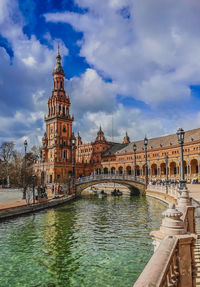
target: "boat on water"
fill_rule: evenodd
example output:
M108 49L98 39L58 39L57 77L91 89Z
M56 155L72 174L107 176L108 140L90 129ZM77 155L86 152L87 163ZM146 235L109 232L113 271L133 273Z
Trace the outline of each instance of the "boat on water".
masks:
M99 198L107 197L108 196L107 193L104 192L104 190L101 190L101 191L98 195Z
M121 196L124 194L118 189L114 189L111 193L112 196Z

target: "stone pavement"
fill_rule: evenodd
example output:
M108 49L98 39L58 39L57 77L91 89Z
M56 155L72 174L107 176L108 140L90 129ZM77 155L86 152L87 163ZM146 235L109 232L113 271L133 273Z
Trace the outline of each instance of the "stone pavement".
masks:
M16 196L16 190L12 192L13 191L10 189L6 189L4 190L0 190L0 197L2 196L3 198L3 200L0 199L0 211L17 207L20 207L27 206L26 200L21 199L19 200L15 200L18 198L22 198L23 193L19 191L18 190L19 195ZM48 200L44 200L47 201L53 198L54 194L52 195L51 191L49 190L47 190ZM13 201L11 201L12 197L12 193L13 193ZM30 202L32 206L32 199ZM7 198L7 202L6 200Z
M189 188L190 196L192 197L196 200L200 202L200 184L187 184L188 190Z

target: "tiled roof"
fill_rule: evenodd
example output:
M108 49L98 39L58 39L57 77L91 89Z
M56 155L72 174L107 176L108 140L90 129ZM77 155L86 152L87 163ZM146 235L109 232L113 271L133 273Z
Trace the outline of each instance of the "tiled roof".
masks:
M127 144L117 143L112 143L112 145L108 150L103 153L103 156L106 156L113 155L118 151L122 149L127 146Z
M170 134L172 135L163 136L155 138L149 139L148 140L148 150L152 150L160 148L169 148L178 145L177 136L176 134ZM120 144L113 149L112 148L107 151L104 155L109 155L106 153L110 152L114 152L111 154L124 154L133 153L133 142L124 147ZM184 143L190 143L193 141L200 140L200 128L196 129L190 130L189 131L185 131L185 138ZM140 140L135 142L137 147L137 152L140 152L144 150L144 140Z

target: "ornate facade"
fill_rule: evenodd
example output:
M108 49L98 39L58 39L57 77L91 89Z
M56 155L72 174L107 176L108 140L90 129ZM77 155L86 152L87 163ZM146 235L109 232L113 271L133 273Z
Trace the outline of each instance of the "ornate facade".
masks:
M35 172L41 176L41 182L46 183L57 182L62 183L67 182L72 173L72 124L74 119L70 112L70 100L65 91L64 86L64 80L65 74L61 64L61 57L58 48L58 53L56 59L56 65L53 71L53 87L52 94L48 101L48 114L45 118L46 127L46 131L42 140L42 159L39 163L35 165ZM131 174L134 170L134 165L133 142L131 143L128 134L126 133L122 143L116 143L107 141L101 126L94 142L83 144L80 134L76 137L75 160L75 167L76 177L89 175L93 172L102 173L124 173ZM165 160L167 154L169 158L169 178L178 180L179 176L180 164L179 147L176 134L150 139L148 140L148 170L149 178L165 178L166 171ZM186 178L190 180L195 178L200 180L200 129L189 130L185 133L184 156L184 167ZM141 177L145 177L145 157L143 140L135 142L137 147L136 157L137 165L137 175Z
M176 133L171 135L149 139L148 144L147 156L148 160L148 171L149 179L164 179L166 175L166 170L165 157L167 154L169 158L168 163L168 171L170 179L179 179L180 175L180 148L177 141L177 137ZM127 134L127 132L122 144L110 143L111 147L101 153L101 162L95 172L127 174L132 174L134 171L134 161L133 142L131 143ZM184 155L184 166L185 176L188 181L195 179L200 179L200 128L191 130L185 132ZM138 176L143 177L145 176L145 163L144 140L134 142L137 148L136 157L136 171ZM82 153L82 161L84 161L84 153ZM91 171L95 169L95 167L91 165ZM84 150L85 145L80 148Z

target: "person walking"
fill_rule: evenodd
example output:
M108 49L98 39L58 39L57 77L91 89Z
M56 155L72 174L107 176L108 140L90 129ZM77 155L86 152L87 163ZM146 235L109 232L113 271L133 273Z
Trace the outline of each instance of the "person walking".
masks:
M54 185L52 185L52 196L54 193Z
M26 204L29 205L30 205L31 193L31 191L29 187L28 186L26 193Z

